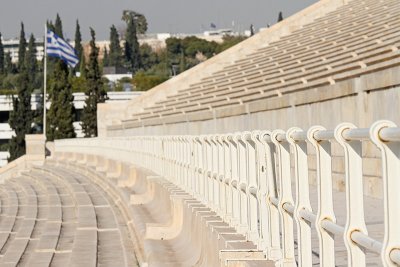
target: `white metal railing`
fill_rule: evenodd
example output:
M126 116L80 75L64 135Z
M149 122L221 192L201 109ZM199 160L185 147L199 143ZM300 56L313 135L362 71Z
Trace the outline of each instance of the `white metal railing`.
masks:
M288 130L260 131L194 136L142 136L121 138L91 139L76 139L56 141L56 151L80 152L100 155L133 163L151 170L176 184L215 211L223 220L243 234L265 252L267 258L277 260L284 266L293 266L295 262L295 248L294 225L296 223L298 250L298 266L312 266L311 232L311 225L315 225L319 241L319 254L321 266L335 266L335 246L334 237L342 236L347 250L349 266L366 266L366 251L374 252L381 255L382 265L387 266L398 266L400 261L400 128L390 121L378 121L369 128L360 129L349 123L340 124L333 130L327 130L320 126L315 126L305 131L299 128L292 128ZM384 240L374 240L368 234L365 221L364 208L362 161L362 144L364 140L372 141L381 152L382 175L384 191ZM333 204L332 171L332 142L337 142L344 152L345 168L346 203L347 210L346 225L337 225ZM317 210L311 210L308 174L308 158L307 143L314 147L316 159L318 199ZM295 192L292 192L291 180L295 180Z

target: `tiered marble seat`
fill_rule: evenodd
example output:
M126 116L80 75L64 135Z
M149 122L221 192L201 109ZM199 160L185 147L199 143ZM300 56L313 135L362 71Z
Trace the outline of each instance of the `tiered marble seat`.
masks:
M250 242L242 235L238 234L213 212L191 196L163 178L156 176L149 171L139 168L128 163L106 158L101 156L88 155L76 153L65 153L52 160L48 160L43 169L47 172L55 173L63 177L73 177L79 180L84 177L97 185L100 191L106 192L110 203L114 203L127 225L129 234L134 240L136 255L142 264L144 260L151 266L217 266L220 260L217 252L221 249L232 251L243 249L252 249L256 250L256 246ZM219 238L220 247L210 248L210 240ZM265 258L262 266L269 266L270 262L265 262ZM264 258L263 253L259 252L260 258ZM193 217L193 212L199 213Z
M1 185L0 244L0 265L5 266L98 266L133 266L137 264L132 242L127 231L127 223L116 208L114 204L110 204L107 193L94 184L84 175L61 168L46 165L42 167L38 167L15 178L7 180Z
M177 117L177 121L185 120L185 116L190 114L227 108L265 99L277 98L296 93L334 84L373 72L400 65L400 34L398 30L400 23L400 2L393 0L368 1L364 0L353 0L338 9L291 33L240 59L196 83L192 84L172 95L167 96L165 100L159 101L126 119L122 123L146 122L151 121L155 124L165 123L164 118Z

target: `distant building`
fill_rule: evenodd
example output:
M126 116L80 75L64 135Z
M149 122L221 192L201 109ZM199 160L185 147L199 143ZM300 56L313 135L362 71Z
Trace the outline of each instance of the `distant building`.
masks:
M230 35L234 35L234 33L232 29L218 29L220 30L206 31L204 32L204 36L219 36Z
M15 134L8 123L10 112L13 110L12 99L11 95L0 95L0 147L3 145L8 143L9 141ZM74 123L73 123L77 137L83 137L84 135L82 131L81 122L81 117L83 109L86 96L82 93L74 93L74 100L75 114ZM109 101L108 99L107 102L125 102L139 96L143 92L108 92ZM33 111L42 107L41 102L42 96L34 93L31 98L31 107ZM7 164L7 159L9 156L9 151L0 151L0 167L1 167ZM51 104L52 103L48 102L46 107L49 109Z
M10 53L11 58L13 63L17 63L18 61L19 41L18 39L11 39L9 40L2 40L2 41L4 48L4 52L6 53ZM43 42L41 41L35 43L37 52L36 55L37 60L42 60L44 56L44 49Z
M154 51L158 51L165 48L167 39L173 37L182 39L186 37L192 36L209 41L214 41L219 43L223 41L223 36L228 35L238 35L238 33L234 33L231 29L221 29L217 30L211 31L206 31L201 34L174 34L166 33L148 34L138 35L138 41L140 45L144 44L148 44ZM13 63L17 63L18 61L19 39L12 39L6 40L2 40L4 47L5 53L10 53ZM99 58L102 60L105 49L109 50L109 46L110 44L109 40L104 40L102 41L96 41L96 44L99 48ZM43 41L36 41L37 56L37 60L41 61L44 56L44 46ZM83 42L83 45L85 56L88 57L90 52L90 47L89 42ZM71 46L75 46L75 41L68 41ZM121 41L121 48L124 44L124 41ZM41 40L43 38L38 38Z

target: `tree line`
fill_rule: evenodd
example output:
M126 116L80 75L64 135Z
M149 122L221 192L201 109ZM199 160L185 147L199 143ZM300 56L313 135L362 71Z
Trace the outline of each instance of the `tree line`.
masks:
M48 72L47 79L48 99L51 103L47 113L47 120L46 135L48 142L56 139L75 138L75 133L73 124L75 113L73 103L72 84L76 83L76 70L82 70L80 87L87 97L82 114L82 128L86 138L97 136L97 104L105 101L107 96L101 77L101 70L99 62L99 50L95 42L95 31L91 29L90 53L87 64L84 59L75 69L68 68L67 64L60 59L48 58ZM35 91L43 94L43 83L39 80L43 78L43 62L38 62L36 56L35 37L31 35L28 43L25 37L25 28L22 22L19 41L18 63L11 63L10 55L4 53L4 47L0 40L0 81L4 84L9 82L13 89L10 93L12 99L13 107L9 117L9 124L16 134L10 140L8 146L11 161L25 154L26 150L25 135L35 133L43 133L43 109L39 108L35 111L31 109L31 96ZM46 26L62 38L64 38L61 18L58 14L54 22L48 21ZM77 22L75 49L79 57L84 58L79 23ZM42 106L45 100L42 96Z
M110 28L110 41L109 48L105 50L101 61L99 48L96 44L95 31L90 27L91 39L89 45L89 55L85 55L79 21L76 21L75 40L75 49L80 62L74 69L69 68L63 61L53 58L47 58L47 83L48 101L52 103L47 112L47 120L46 135L48 142L56 139L75 138L74 123L76 114L73 104L73 92L84 92L87 97L81 117L83 134L87 137L97 137L97 104L105 102L107 98L107 91L114 90L121 90L121 88L111 88L107 80L102 77L102 68L107 67L123 67L132 73L132 79L128 78L123 81L131 83L136 90L147 90L188 69L243 40L245 37L225 36L222 43L211 42L191 36L182 39L169 37L166 41L166 48L155 51L147 44L139 45L138 36L147 32L147 21L143 15L131 10L124 10L122 19L126 24L126 29L121 32L113 24ZM18 61L13 64L10 53L5 53L0 34L0 94L8 94L12 98L13 108L9 117L9 124L16 134L9 142L10 160L15 160L26 152L25 134L42 133L43 125L43 109L32 110L30 104L32 93L43 95L44 62L36 59L37 50L35 37L32 33L27 41L23 22L22 22L19 40ZM47 27L64 39L62 20L57 13L55 21L47 21Z

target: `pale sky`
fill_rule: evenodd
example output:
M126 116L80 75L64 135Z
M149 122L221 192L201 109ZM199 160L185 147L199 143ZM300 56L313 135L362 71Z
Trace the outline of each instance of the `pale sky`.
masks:
M7 39L19 36L20 21L24 21L26 34L33 33L36 37L43 36L44 26L46 19L54 20L57 12L62 16L65 37L73 39L75 30L75 20L79 19L84 39L89 38L89 27L94 27L98 40L109 39L109 29L112 24L119 26L124 25L121 20L122 10L127 9L134 10L145 15L149 25L148 33L198 33L209 29L210 23L214 23L218 28L231 28L234 24L234 30L247 30L252 23L256 29L263 27L268 23L272 24L276 22L280 10L285 18L318 1L316 0L203 0L199 1L189 0L104 0L0 0L0 33Z

